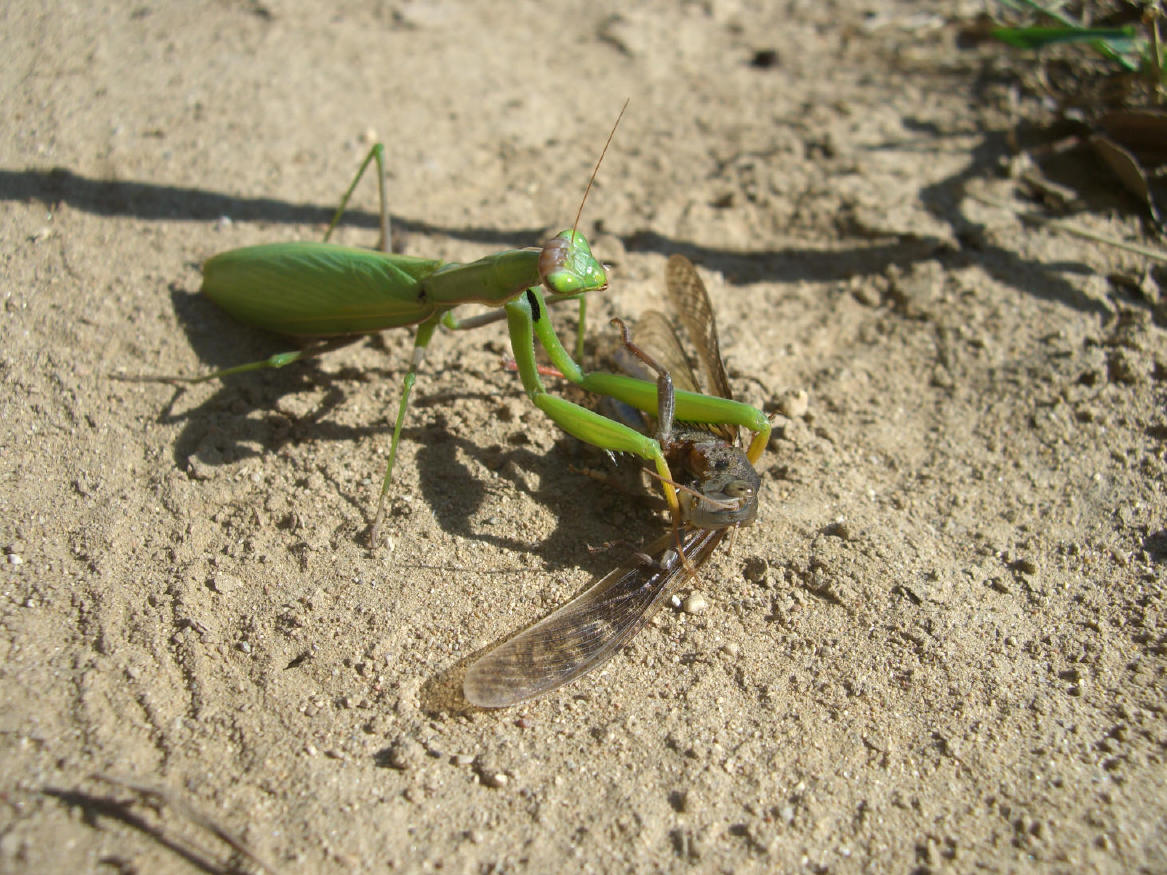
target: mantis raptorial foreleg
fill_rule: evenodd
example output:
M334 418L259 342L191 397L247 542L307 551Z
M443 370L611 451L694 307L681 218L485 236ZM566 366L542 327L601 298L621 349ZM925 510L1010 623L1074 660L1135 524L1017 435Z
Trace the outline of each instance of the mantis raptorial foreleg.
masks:
M564 430L583 441L610 451L633 453L653 463L661 478L666 500L675 517L679 519L679 502L672 484L673 478L660 446L656 440L593 411L548 393L539 375L534 355L534 343L536 336L560 370L568 375L561 363L570 363L577 382L587 388L585 375L567 355L546 318L546 309L540 290L533 288L506 305L510 335L517 368L525 390L531 401Z

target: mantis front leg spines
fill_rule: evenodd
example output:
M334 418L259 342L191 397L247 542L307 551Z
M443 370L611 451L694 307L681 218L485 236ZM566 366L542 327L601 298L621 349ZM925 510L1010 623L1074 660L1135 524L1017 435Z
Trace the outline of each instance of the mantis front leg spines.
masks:
M505 306L516 364L526 392L531 401L568 433L590 444L615 452L633 453L653 463L661 477L666 500L679 520L679 505L667 462L657 441L627 426L547 392L539 375L534 356L534 341L536 336L553 361L570 380L590 391L588 377L566 353L546 317L546 304L538 290L533 288Z

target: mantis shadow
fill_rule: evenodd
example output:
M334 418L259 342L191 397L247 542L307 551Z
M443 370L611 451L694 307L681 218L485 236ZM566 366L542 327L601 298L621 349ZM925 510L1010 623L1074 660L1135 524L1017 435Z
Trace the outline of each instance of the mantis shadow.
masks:
M539 452L523 447L482 446L450 432L441 417L431 426L420 430L416 465L422 494L442 530L462 538L483 542L509 552L539 556L545 569L583 568L592 574L613 562L611 558L591 548L617 539L639 543L664 524L636 508L637 499L572 469L573 464L592 449L565 435L550 452ZM507 504L499 500L507 492L520 492L547 510L556 520L555 527L532 543L503 532L516 527L498 518L508 512ZM459 460L462 455L497 473L494 484L487 481ZM499 512L475 523L480 511L497 505Z
M174 464L183 469L229 464L279 449L291 440L353 440L387 431L385 424L362 427L345 426L326 419L346 398L340 384L354 379L373 380L377 373L365 371L325 372L314 358L290 366L227 376L215 381L216 392L194 407L175 413L176 407L185 394L188 386L180 384L158 415L160 424L183 423L183 428L173 447ZM290 341L237 323L202 296L171 287L175 315L197 356L214 370L267 358L271 354L295 348ZM323 392L323 396L309 415L292 417L277 411L279 399L305 391ZM257 409L272 411L262 419L248 416Z
M110 217L127 216L156 221L216 222L226 216L235 222L258 222L294 225L328 225L336 209L336 202L328 205L297 203L277 198L238 196L201 188L176 186L150 182L89 178L61 166L48 169L0 170L0 200L22 202L39 201L51 207L62 203L91 214ZM534 228L502 230L485 228L453 229L393 214L391 220L394 228L409 234L438 234L489 245L506 246L526 246L539 244L545 228ZM379 213L353 208L345 210L344 221L345 226L378 230L381 225Z
M522 432L513 435L513 446L485 446L450 432L441 411L429 414L430 422L419 422L419 414L427 408L465 398L496 402L500 395L490 392L446 392L430 396L418 381L402 441L417 445L416 467L421 494L441 530L461 538L483 541L504 550L538 556L548 568L592 567L598 560L590 555L586 544L615 537L610 524L603 523L636 501L568 468L590 449L565 436L549 454L524 447ZM286 367L232 375L219 380L212 395L191 408L176 410L186 390L180 385L157 416L161 424L183 424L172 450L175 465L197 477L211 476L210 469L280 451L285 445L323 441L355 441L374 436L388 444L393 428L386 415L365 426L339 424L329 416L344 403L353 383L386 382L398 387L402 373L387 367L323 371L318 360L309 358ZM171 288L176 316L198 357L216 369L264 358L291 345L286 339L237 324L203 296ZM557 520L550 533L533 544L503 533L495 516L475 524L475 518L506 492L525 492ZM293 415L281 410L280 398L305 392L313 392L313 409ZM337 484L344 499L364 513L371 513L365 488L354 494ZM516 378L498 392L522 394ZM499 478L484 479L481 470L498 472ZM379 335L369 335L369 342L384 344ZM405 510L401 503L392 503L390 512ZM387 414L395 413L396 403L391 401ZM478 463L473 471L463 460Z
M180 469L193 470L197 478L199 468L213 468L279 450L288 443L327 441L353 441L372 436L385 436L386 442L393 429L384 419L362 426L345 425L328 418L347 398L346 385L356 382L400 381L401 375L386 368L323 370L320 359L310 357L285 367L234 374L208 382L216 391L198 405L175 412L188 387L181 383L157 416L161 424L182 423L183 428L173 447L173 460ZM170 291L176 317L197 357L215 371L297 348L292 340L237 323L204 296L173 287ZM318 395L312 411L291 414L280 409L280 399L308 391ZM385 345L379 334L354 338L354 343L367 342ZM261 418L249 415L260 409L269 413ZM347 496L355 506L362 506L362 500Z

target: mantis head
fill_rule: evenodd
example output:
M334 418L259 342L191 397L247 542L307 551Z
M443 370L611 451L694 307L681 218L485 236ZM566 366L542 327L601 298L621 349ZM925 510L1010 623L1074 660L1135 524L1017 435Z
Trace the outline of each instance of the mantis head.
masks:
M545 244L539 257L538 270L543 283L550 292L557 295L566 295L594 291L601 291L607 288L607 276L603 267L594 257L584 236L576 230L564 230Z

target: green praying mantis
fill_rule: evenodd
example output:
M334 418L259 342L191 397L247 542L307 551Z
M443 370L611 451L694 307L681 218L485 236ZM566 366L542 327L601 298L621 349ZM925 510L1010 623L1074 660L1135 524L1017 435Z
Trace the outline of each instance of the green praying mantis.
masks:
M575 226L556 235L541 248L511 249L462 264L391 253L383 145L373 145L345 193L321 242L298 242L257 245L231 250L210 258L203 267L202 291L238 321L312 344L301 349L198 376L152 378L177 382L201 382L249 371L279 367L335 349L387 328L415 327L413 352L404 377L386 467L370 532L370 544L378 546L399 442L416 376L437 327L464 331L505 317L521 383L530 400L567 433L605 450L635 454L653 465L676 524L686 519L660 441L631 427L549 393L540 378L535 353L536 340L559 372L586 391L611 397L655 416L658 396L656 383L619 374L583 371L561 343L548 317L548 303L580 298L580 339L584 330L583 294L607 289L607 273ZM674 417L682 421L741 427L754 432L747 454L755 462L765 448L771 428L767 417L754 407L724 398L677 390ZM380 240L376 250L347 247L327 242L370 163L377 164L380 199ZM477 317L459 318L454 309L473 302L497 309ZM614 125L590 179L576 221L614 133Z

